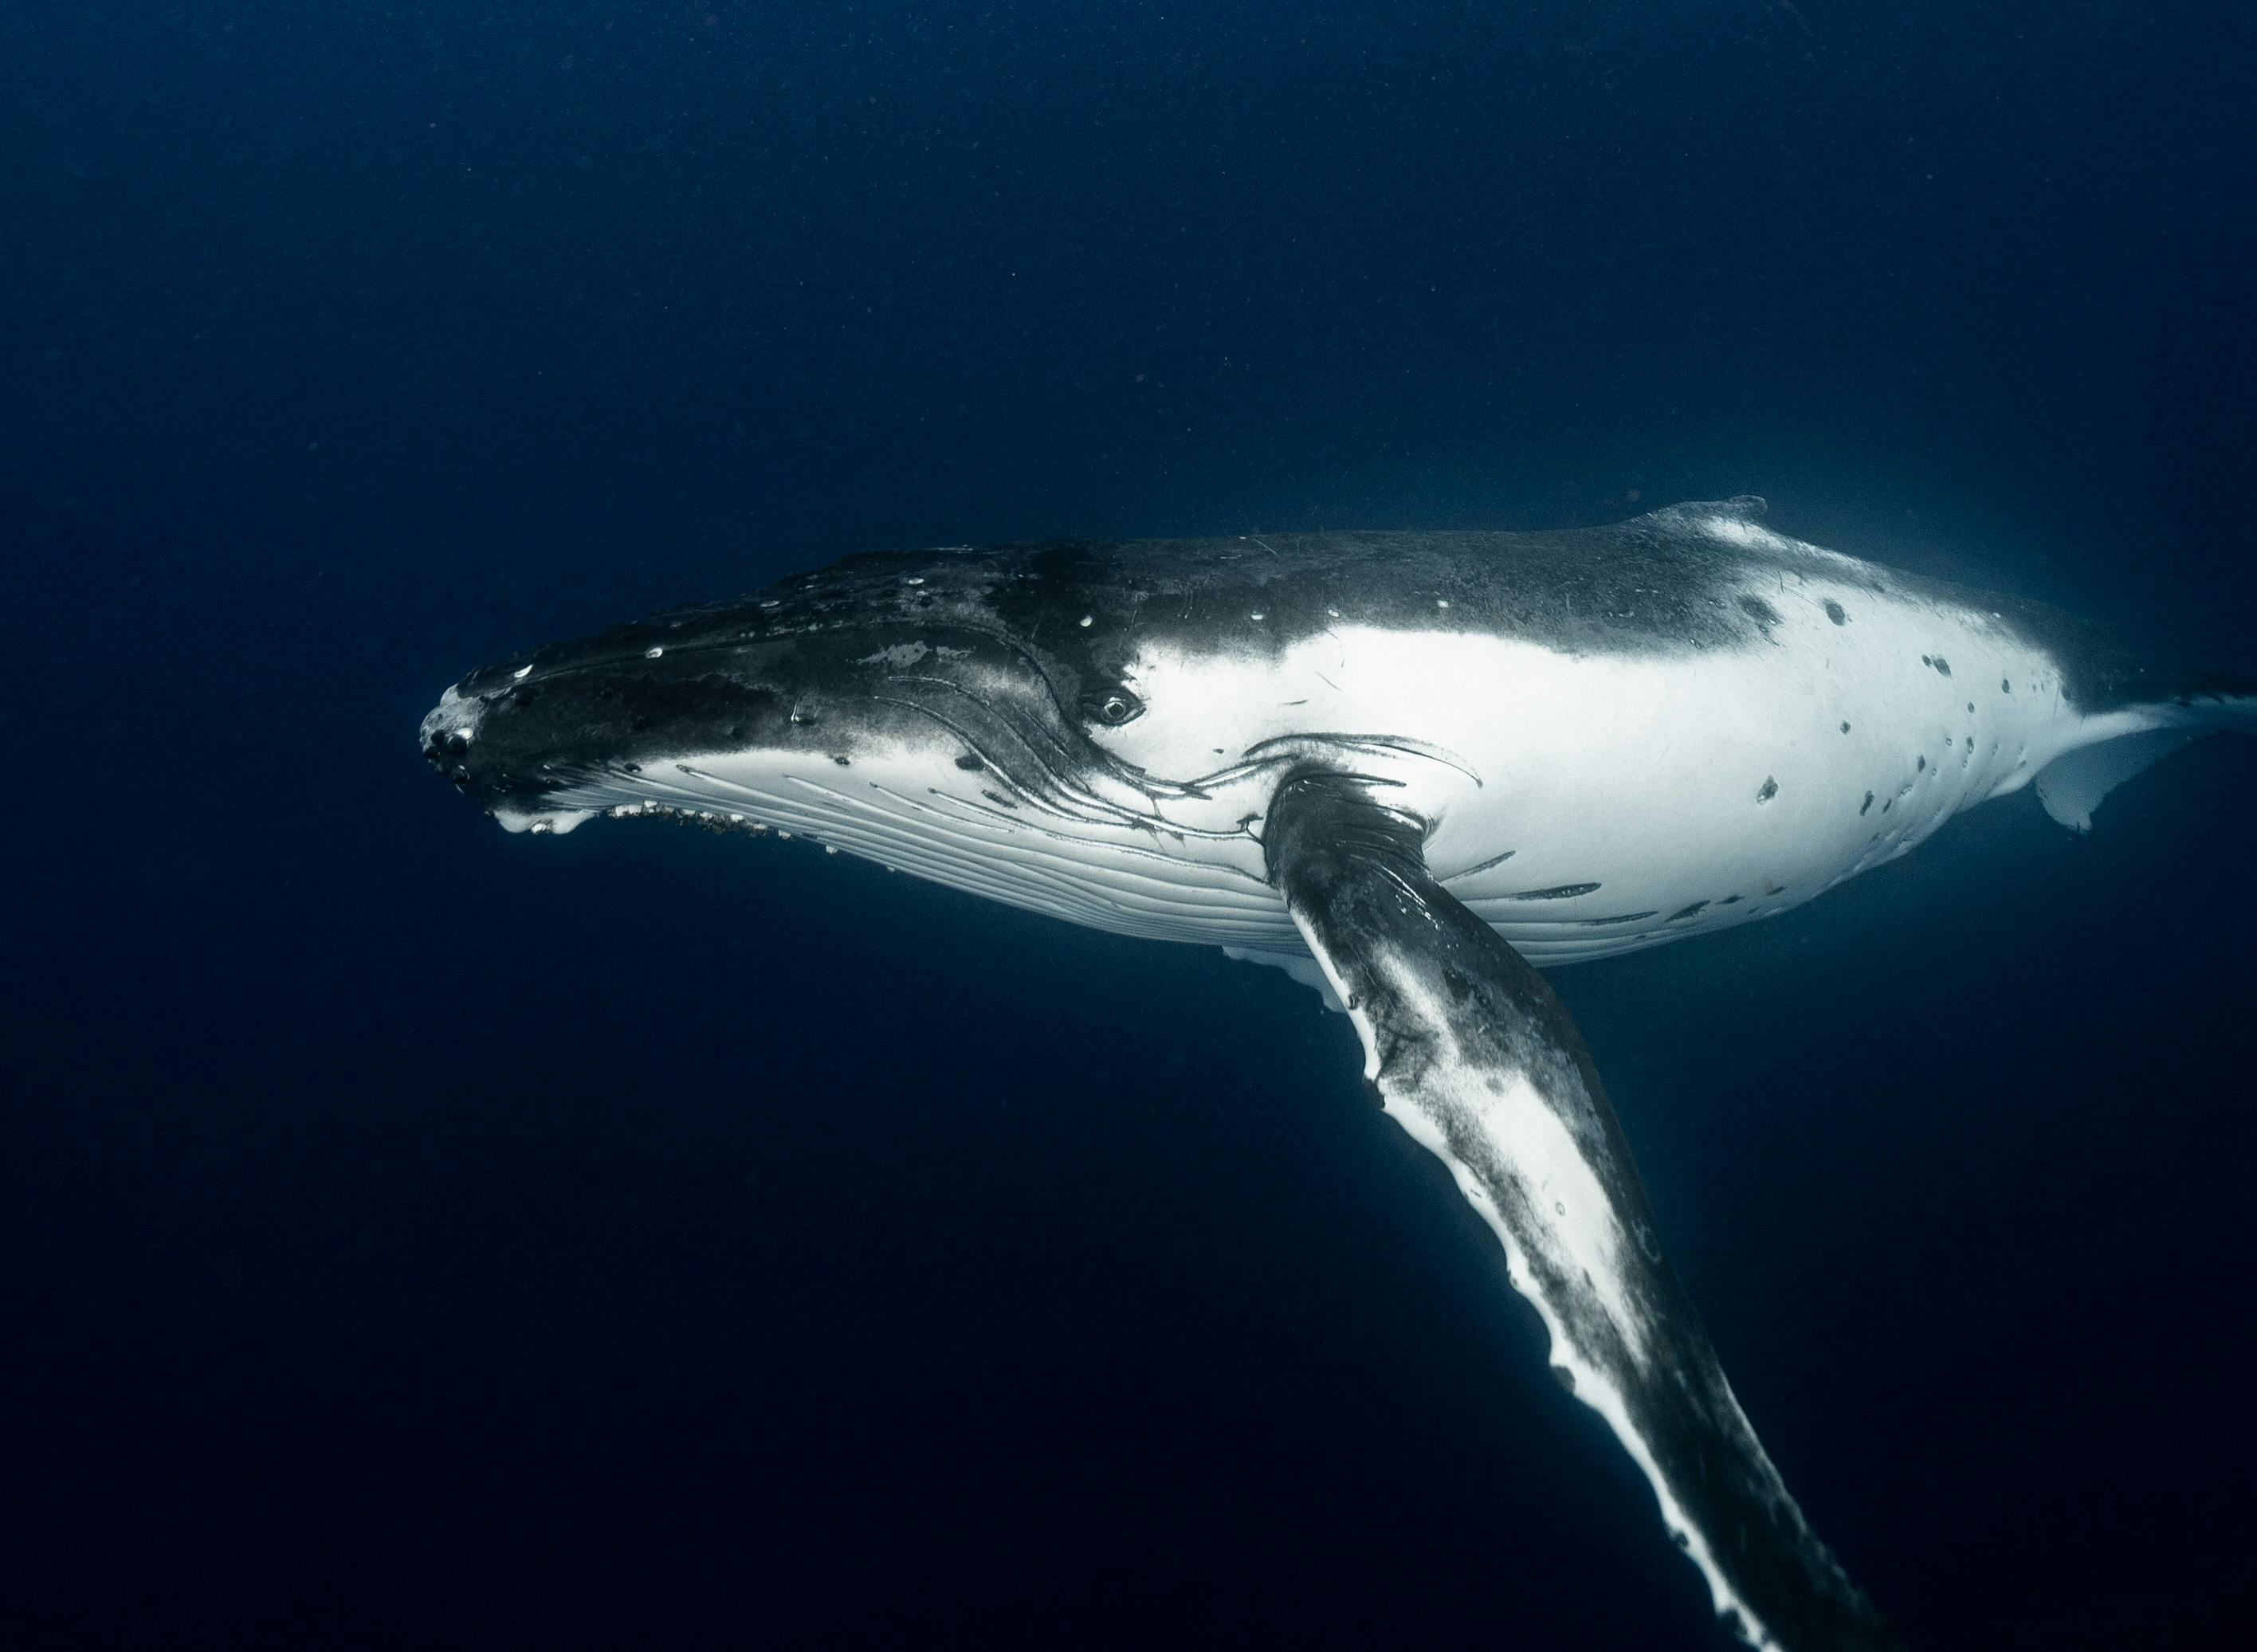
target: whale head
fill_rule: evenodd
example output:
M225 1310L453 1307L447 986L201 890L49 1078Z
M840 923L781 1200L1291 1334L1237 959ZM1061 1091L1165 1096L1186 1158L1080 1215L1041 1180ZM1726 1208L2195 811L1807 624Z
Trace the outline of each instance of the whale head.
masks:
M1276 766L1239 760L1267 725L1210 729L1236 711L1226 697L1156 705L1141 663L1153 644L1152 590L1110 547L1077 541L986 550L867 554L724 603L670 611L474 671L448 689L421 725L425 755L460 790L510 830L562 834L597 816L669 815L710 826L803 837L994 898L1130 932L1208 937L1217 906L1255 913L1256 938L1277 939L1284 922L1246 823Z
M464 793L513 830L566 830L600 808L647 804L650 812L733 813L732 781L752 780L764 792L801 775L835 786L859 762L883 766L895 780L922 766L927 782L979 771L1008 786L1064 783L1102 761L1086 731L1130 717L1129 701L1038 644L1044 624L1006 590L1024 580L1023 554L927 553L867 554L730 601L667 612L472 672L449 689L421 726L426 757Z

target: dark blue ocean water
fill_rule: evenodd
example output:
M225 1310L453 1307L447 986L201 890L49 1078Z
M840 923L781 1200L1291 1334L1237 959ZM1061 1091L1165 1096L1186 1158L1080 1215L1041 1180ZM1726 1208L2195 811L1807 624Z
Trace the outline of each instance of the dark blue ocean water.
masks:
M1340 526L1537 526L1751 491L1805 538L2111 619L2169 663L2257 671L2249 484L2257 442L2257 7L1998 3L867 4L406 0L383 6L17 1L0 13L0 533L8 551L11 914L0 1152L0 1641L11 1647L1306 1643L1658 1648L1723 1645L1641 1481L1593 1416L1560 1393L1477 1226L1361 1091L1351 1030L1280 976L1005 910L799 846L604 824L561 840L507 839L425 769L414 729L444 683L514 649L884 545ZM2018 795L1794 916L1557 978L1608 1075L1674 1251L1748 1409L1821 1531L1921 1648L2211 1645L2246 1608L2257 1442L2250 1406L2253 745L2217 739L2128 786L2080 842Z

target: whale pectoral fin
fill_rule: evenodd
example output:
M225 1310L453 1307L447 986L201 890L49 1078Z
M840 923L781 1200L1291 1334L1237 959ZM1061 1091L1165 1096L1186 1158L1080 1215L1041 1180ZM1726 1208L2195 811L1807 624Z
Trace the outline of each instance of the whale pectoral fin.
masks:
M1535 1306L1550 1333L1554 1369L1576 1396L1601 1413L1651 1482L1671 1534L1704 1574L1723 1620L1752 1645L1808 1652L1897 1646L1897 1639L1807 1524L1734 1399L1705 1330L1658 1244L1652 1211L1611 1106L1579 1034L1544 979L1505 942L1441 886L1424 864L1421 822L1383 805L1368 783L1350 775L1303 773L1283 784L1267 817L1264 838L1271 881L1349 1013L1366 1051L1366 1076L1402 1127L1449 1166L1466 1197L1503 1240L1511 1284Z

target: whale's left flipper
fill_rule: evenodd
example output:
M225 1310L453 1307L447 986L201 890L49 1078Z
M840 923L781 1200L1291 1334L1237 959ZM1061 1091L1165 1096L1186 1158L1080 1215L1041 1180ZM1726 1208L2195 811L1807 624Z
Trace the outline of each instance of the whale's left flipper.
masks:
M1271 804L1263 833L1270 878L1355 1023L1366 1053L1366 1073L1397 1120L1451 1168L1465 1195L1503 1240L1512 1285L1535 1306L1550 1332L1554 1369L1612 1428L1655 1488L1667 1527L1708 1579L1718 1613L1750 1644L1792 1652L1862 1652L1900 1643L1807 1524L1731 1394L1707 1333L1659 1247L1649 1204L1605 1091L1575 1027L1536 970L1434 879L1423 860L1423 822L1387 807L1370 782L1335 773L1303 773L1286 780Z

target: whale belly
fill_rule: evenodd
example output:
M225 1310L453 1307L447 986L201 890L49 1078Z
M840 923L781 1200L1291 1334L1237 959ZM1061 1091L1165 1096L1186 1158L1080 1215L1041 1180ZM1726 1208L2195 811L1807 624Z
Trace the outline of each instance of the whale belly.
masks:
M1458 730L1482 782L1451 798L1428 849L1431 861L1450 891L1536 963L1563 963L1640 948L1781 912L1917 845L1955 813L2019 784L2048 755L2045 741L2058 711L2058 685L2043 657L1952 617L1864 604L1858 634L1827 620L1822 601L1812 603L1821 630L1794 633L1785 620L1758 649L1669 657L1575 658L1520 644L1489 648L1489 702L1511 708L1484 730Z

